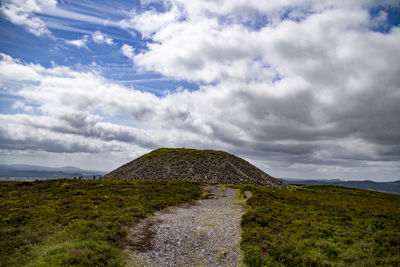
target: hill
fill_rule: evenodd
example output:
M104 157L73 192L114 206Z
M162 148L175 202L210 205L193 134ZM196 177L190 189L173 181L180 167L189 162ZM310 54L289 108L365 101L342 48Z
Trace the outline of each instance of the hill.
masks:
M97 177L101 176L105 174L104 172L92 170L85 170L74 167L69 166L56 168L54 167L41 166L21 164L16 164L12 165L0 165L0 181L15 180L33 180L40 179L38 180L57 178L64 178L81 177L90 178L94 175Z
M222 151L189 149L181 148L160 148L142 156L116 169L103 177L105 179L138 180L185 180L224 184L252 184L283 188L290 188L287 184L267 174L248 162L238 157Z
M358 181L343 181L339 179L321 180L322 179L316 180L303 180L299 179L281 178L289 184L295 184L318 185L329 185L345 187L350 188L354 188L370 190L383 192L395 194L400 195L400 181L384 182L376 182L368 180Z

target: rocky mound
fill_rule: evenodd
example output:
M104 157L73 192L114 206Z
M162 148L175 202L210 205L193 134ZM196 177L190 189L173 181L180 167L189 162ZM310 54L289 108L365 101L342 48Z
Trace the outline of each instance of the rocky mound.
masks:
M160 148L142 156L116 169L103 177L105 179L138 180L185 180L214 183L223 184L252 184L263 185L271 187L288 188L290 187L284 182L272 177L248 162L238 157L222 151L202 150L179 148Z

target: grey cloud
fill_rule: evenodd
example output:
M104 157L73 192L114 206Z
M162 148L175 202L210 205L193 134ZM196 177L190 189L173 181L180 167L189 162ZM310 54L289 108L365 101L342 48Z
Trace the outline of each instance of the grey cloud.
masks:
M235 147L241 147L245 145L246 141L241 139L239 136L235 135L235 132L233 130L222 123L210 122L210 126L211 126L213 130L213 134L210 136L215 139L213 140L218 140Z
M319 146L315 144L300 143L292 144L284 144L264 143L253 143L252 146L254 150L256 149L262 151L268 151L272 153L282 153L294 155L302 155L307 156L305 155L310 154L314 151L319 148Z
M99 120L101 118L97 118L90 120L89 115L82 112L78 112L80 113L70 113L62 115L58 118L67 123L62 125L67 125L74 129L81 129L96 124Z
M26 87L20 95L43 110L43 122L17 122L21 125L29 125L29 129L49 131L49 146L37 136L19 138L19 145L12 137L12 129L8 129L2 144L6 149L42 149L54 151L84 151L83 144L95 143L89 151L123 150L125 160L127 150L134 148L144 152L159 146L173 146L222 149L278 169L311 170L319 168L352 170L359 168L398 170L394 167L400 156L400 87L398 43L400 36L398 29L385 34L370 33L368 12L357 3L351 8L341 8L342 3L325 10L326 2L322 3L319 12L304 15L302 21L280 22L254 30L234 20L225 25L196 11L200 1L182 2L182 9L173 9L177 13L188 8L199 16L180 21L179 15L163 18L167 23L146 29L147 16L137 13L135 19L142 19L143 32L156 31L151 34L147 50L135 56L135 65L174 78L201 82L200 90L193 92L177 92L160 97L130 88L116 86L95 74L73 74L88 87L69 87L72 80L65 78L64 84L42 67L41 76L57 79L57 90L41 81L34 89ZM111 123L118 114L129 117L128 127L118 122ZM224 15L224 10L212 10L219 15ZM262 11L267 13L276 7L271 6ZM253 9L245 12L250 20ZM70 107L61 113L59 106Z
M0 149L15 150L30 150L43 151L57 153L77 153L81 152L88 153L97 153L109 150L109 148L105 148L89 146L87 144L74 142L70 143L64 141L52 139L51 138L43 140L35 138L28 138L21 140L22 139L14 140L16 139L7 138L7 136L2 135L0 138Z
M92 120L88 119L89 115L79 114L69 114L62 116L61 120L65 122L65 124L63 124L51 127L52 130L56 132L80 135L85 137L103 140L104 141L118 141L128 143L133 143L141 147L146 148L152 148L157 145L152 141L150 137L145 138L143 135L141 137L139 134L135 133L135 129L130 127L124 127L112 124L102 123L97 120Z

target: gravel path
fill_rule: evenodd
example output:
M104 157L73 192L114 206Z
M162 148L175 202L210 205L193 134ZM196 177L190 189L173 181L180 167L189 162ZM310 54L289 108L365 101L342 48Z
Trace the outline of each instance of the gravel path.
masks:
M162 212L157 212L153 218L144 220L133 229L130 236L130 245L127 249L134 258L138 265L143 266L240 266L242 257L239 245L241 236L240 221L244 211L243 206L244 201L238 199L236 190L224 187L212 186L207 186L206 190L212 194L210 198L197 201L194 205L187 207L174 207Z

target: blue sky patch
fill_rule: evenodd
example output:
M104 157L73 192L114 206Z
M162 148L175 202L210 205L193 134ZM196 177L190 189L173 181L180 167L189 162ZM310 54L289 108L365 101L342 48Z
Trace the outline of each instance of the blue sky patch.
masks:
M7 164L71 165L87 169L110 170L156 147L187 147L223 150L244 157L277 177L310 177L389 180L399 179L400 110L399 75L400 5L391 1L377 5L378 1L291 1L210 1L110 0L106 1L84 0L1 0L0 8L0 162Z

